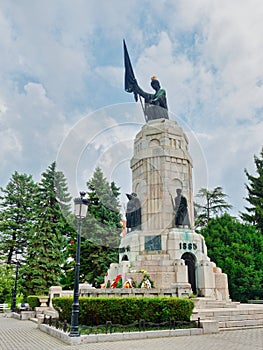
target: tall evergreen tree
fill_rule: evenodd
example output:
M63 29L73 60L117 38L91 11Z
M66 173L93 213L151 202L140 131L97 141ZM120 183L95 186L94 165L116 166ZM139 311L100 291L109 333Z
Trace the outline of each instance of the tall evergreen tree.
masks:
M118 262L118 249L120 241L120 235L122 227L121 223L120 204L118 198L120 194L119 189L114 182L109 183L103 174L100 168L96 168L91 180L87 182L88 190L88 196L90 200L89 213L86 223L88 242L87 240L83 246L84 257L86 257L85 264L87 268L84 272L86 279L91 282L96 286L104 281L104 275L112 262Z
M33 294L47 293L50 286L59 284L59 279L61 272L61 266L65 259L65 251L66 237L71 229L65 216L60 209L62 205L64 210L71 199L67 192L66 181L63 174L56 170L56 164L54 161L43 174L38 187L38 191L35 197L35 220L32 226L30 238L28 241L26 259L26 263L21 268L20 274L22 277L21 284L24 295Z
M24 251L26 247L31 227L34 220L34 200L33 202L37 187L33 180L31 175L21 174L15 172L12 176L5 189L1 188L2 195L0 197L0 208L1 206L0 215L0 250L5 258L7 264L11 264L13 255L16 250Z
M120 225L121 218L120 211L120 205L117 197L120 195L119 189L113 181L110 185L100 168L96 168L93 175L92 179L87 182L88 189L87 194L90 200L88 222L88 236L95 242L100 245L107 247L118 247L119 243Z
M198 203L195 203L195 208L197 212L196 220L195 221L196 227L202 227L206 225L212 217L223 213L227 210L233 207L224 200L228 196L223 193L223 188L219 186L214 188L214 189L210 191L205 188L201 188L198 193L197 197L201 198L203 202L202 204Z
M90 201L87 217L83 220L81 244L81 252L80 257L81 261L80 268L80 282L86 281L98 287L104 280L104 275L112 262L118 262L118 247L120 242L121 224L120 205L118 199L120 194L119 189L114 182L110 184L104 176L100 168L96 168L94 172L92 179L87 182L87 194ZM71 259L65 267L66 273L64 277L64 285L69 288L72 288L75 262ZM76 237L76 233L75 233L68 247L75 261Z
M245 199L249 202L250 206L245 208L247 212L245 213L241 213L241 216L244 221L251 223L261 230L262 235L263 233L263 146L259 157L254 157L256 168L257 175L255 176L250 175L246 169L245 172L249 182L246 186L248 193L248 197Z
M246 302L250 299L263 299L263 272L262 268L263 262L263 236L259 232L256 227L249 224L242 224L236 219L227 214L225 214L220 217L214 218L209 221L206 227L202 228L200 232L205 238L208 250L208 256L228 275L229 289L230 295L233 300L242 302Z

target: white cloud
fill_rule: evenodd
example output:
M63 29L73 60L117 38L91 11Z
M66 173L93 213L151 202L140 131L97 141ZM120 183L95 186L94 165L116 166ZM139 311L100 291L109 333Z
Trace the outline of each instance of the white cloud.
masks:
M44 88L41 84L29 83L24 86L24 92L13 94L6 103L7 105L5 113L1 117L1 147L0 158L3 172L17 170L22 172L31 171L36 167L39 171L45 169L54 158L66 125L65 119L52 101L47 96ZM6 178L7 174L2 178Z
M0 100L0 117L1 115L1 114L5 114L6 110L7 112L7 107L5 103L4 102Z
M222 186L225 192L229 197L229 201L233 206L233 212L237 215L245 203L243 199L247 196L244 184L248 182L244 172L244 168L248 169L249 173L254 174L255 170L253 155L259 155L262 145L262 139L263 121L262 121L256 125L252 125L245 127L241 126L231 127L219 127L213 132L210 131L209 134L199 134L198 138L201 144L207 162L208 182L208 188L211 189L217 186Z
M105 67L99 66L101 67L97 67L95 71L102 80L110 81L112 86L117 87L119 87L123 85L123 68L119 67L109 66Z
M124 162L131 158L134 137L139 130L142 124L140 107L133 104L119 104L100 109L88 114L72 126L68 133L65 137L56 157L58 168L63 171L69 181L69 186L71 189L72 193L76 193L78 187L83 188L86 182L92 175L96 167L102 168L109 181L118 181L111 176L116 175L116 169ZM123 174L119 173L117 177L123 183L121 179ZM130 165L126 165L126 173ZM130 187L130 183L125 185Z

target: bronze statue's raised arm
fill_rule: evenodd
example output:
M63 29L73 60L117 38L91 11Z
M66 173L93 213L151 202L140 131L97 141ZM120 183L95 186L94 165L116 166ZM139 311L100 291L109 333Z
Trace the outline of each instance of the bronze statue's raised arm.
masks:
M155 94L148 93L142 90L137 83L137 80L136 83L134 85L134 91L142 97L144 98L146 103L151 103L151 102L154 98Z

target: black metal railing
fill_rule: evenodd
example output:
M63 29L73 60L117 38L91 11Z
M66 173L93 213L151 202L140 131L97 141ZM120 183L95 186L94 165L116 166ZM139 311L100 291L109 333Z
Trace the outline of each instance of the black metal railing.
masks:
M201 328L200 322L200 318L196 321L178 321L174 319L170 319L169 321L163 322L158 323L148 322L142 319L133 323L126 325L119 324L115 324L108 320L105 324L100 325L92 326L79 325L79 330L80 334L110 334L118 332L119 333L138 331L157 330L165 330L163 329L172 330L186 328ZM57 319L52 318L52 316L47 317L45 314L43 323L56 328L65 332L69 332L70 328L70 324L66 320L62 322Z
M70 324L67 323L67 320L63 321L63 322L56 318L52 318L52 316L47 317L45 314L44 317L43 323L50 326L51 328L51 326L55 328L63 331L64 332L69 332L70 328Z

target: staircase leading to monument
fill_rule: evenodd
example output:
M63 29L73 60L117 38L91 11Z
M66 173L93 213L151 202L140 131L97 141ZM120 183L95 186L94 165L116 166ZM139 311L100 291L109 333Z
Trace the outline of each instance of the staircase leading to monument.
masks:
M145 272L150 275L153 281L155 286L157 285L161 285L165 288L170 288L170 281L176 282L171 279L175 278L175 270L174 261L170 259L169 254L165 254L165 252L159 251L153 251L151 252L144 252L137 256L137 261L133 262L133 269L138 271L143 270L147 271Z
M196 320L200 317L200 320L215 320L218 322L219 330L247 328L263 327L263 305L253 304L243 304L227 301L229 302L221 301L215 301L204 298L198 298L195 300L195 308L192 316L192 320Z

